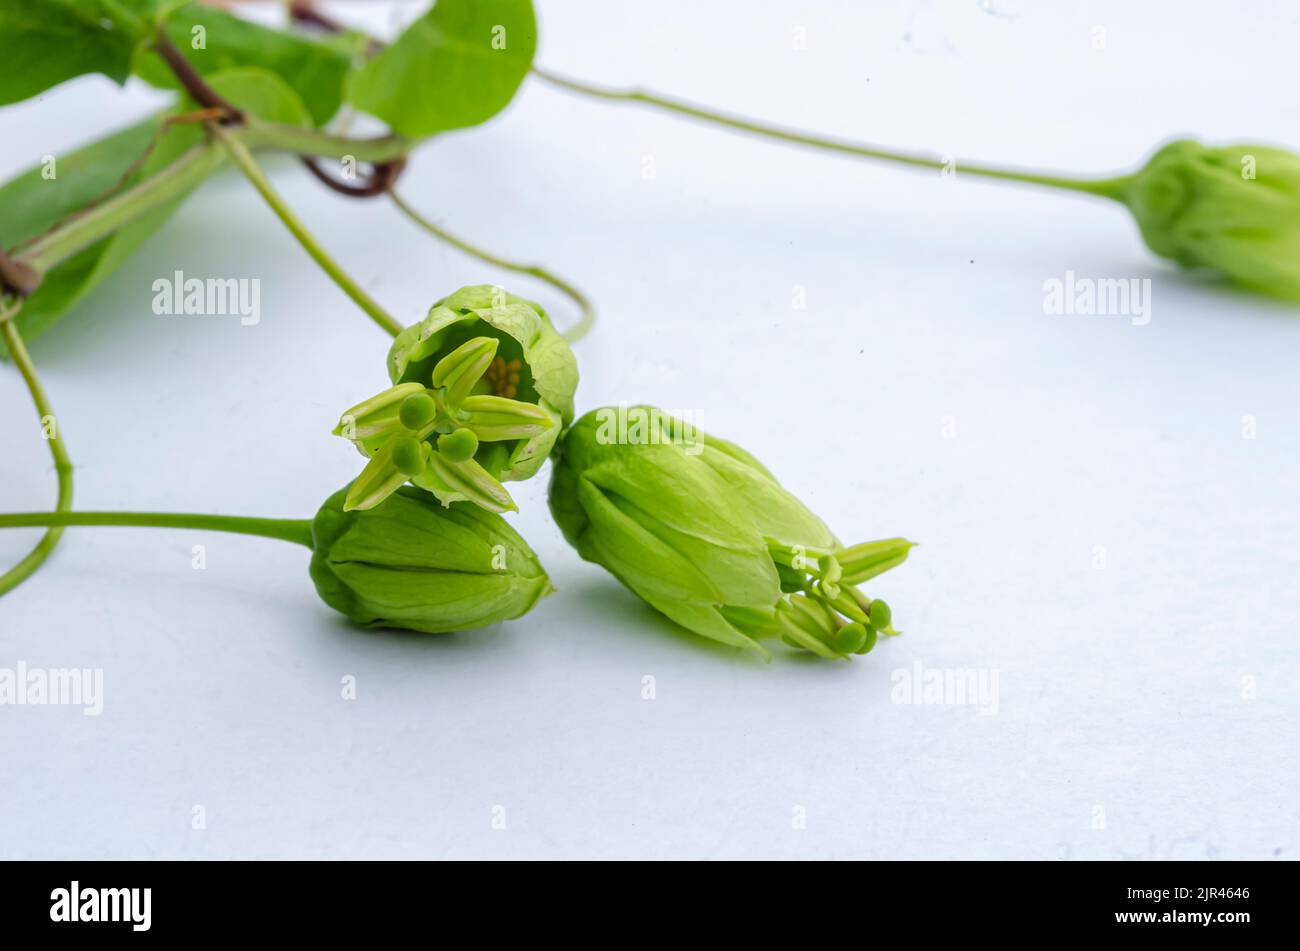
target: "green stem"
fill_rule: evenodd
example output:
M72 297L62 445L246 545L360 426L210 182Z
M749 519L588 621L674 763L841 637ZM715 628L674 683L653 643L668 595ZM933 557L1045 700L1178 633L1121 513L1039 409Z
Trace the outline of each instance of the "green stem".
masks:
M157 173L81 215L69 218L65 223L28 243L12 256L14 260L24 262L42 274L118 230L140 216L184 195L215 171L225 159L221 150L212 142L192 148Z
M218 124L209 124L213 134L219 138L234 161L270 207L307 252L326 273L374 322L391 335L396 336L404 327L389 314L334 261L278 194L242 140Z
M76 526L120 526L188 529L234 533L275 539L313 547L311 520L295 519L278 519L186 513L171 513L62 511L51 512L0 514L0 529L9 528L51 526L56 530Z
M435 237L451 245L464 253L497 267L531 276L548 284L571 299L580 311L579 320L562 335L569 343L578 343L595 325L596 313L588 298L571 284L539 266L524 264L508 260L477 246L453 234L422 215L400 197L397 193L390 191L389 195L396 207L414 223Z
M53 417L52 407L14 321L21 304L6 307L0 300L0 331L16 366L26 382L39 418ZM0 597L14 589L38 570L56 546L62 534L61 528L51 526L28 554L0 577ZM58 479L57 511L65 513L71 507L73 492L73 467L65 447L56 422L54 431L48 440Z
M353 138L308 128L263 122L249 116L246 127L233 133L251 149L264 148L323 158L342 159L350 157L361 163L378 164L407 156L416 143L408 139L392 135L370 138Z
M225 161L225 151L217 142L208 142L192 148L161 170L103 203L69 219L48 232L24 244L11 255L13 261L24 264L43 274L132 221L183 195L206 179ZM413 144L407 140L392 136L370 139L351 139L314 130L262 122L249 117L247 127L224 130L226 134L253 149L264 148L328 158L351 156L360 162L377 163L405 156Z
M738 131L799 145L855 156L928 169L944 170L950 166L944 160L926 155L893 151L844 140L814 135L761 123L741 117L721 113L682 101L637 89L616 89L594 85L568 78L534 66L531 71L540 79L559 88L599 99L630 102L661 109ZM954 167L958 173L1080 192L1120 200L1128 178L1121 177L1099 180L1054 176L976 164L958 163Z

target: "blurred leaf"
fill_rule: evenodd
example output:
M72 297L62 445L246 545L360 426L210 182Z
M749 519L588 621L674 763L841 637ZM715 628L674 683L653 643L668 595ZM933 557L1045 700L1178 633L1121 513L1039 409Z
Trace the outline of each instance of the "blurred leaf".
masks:
M121 85L129 78L135 45L149 32L148 14L154 5L150 0L0 0L0 106L21 101L83 74L102 73Z
M300 96L315 125L322 125L336 113L342 103L344 82L356 54L363 48L365 40L357 34L343 34L320 41L289 34L195 3L186 3L169 15L164 26L170 39L200 74L206 76L240 67L259 67L277 75ZM134 65L136 74L151 84L163 88L179 88L176 80L159 55L151 49L141 48Z
M0 186L0 247L8 248L44 232L66 216L86 208L109 194L129 171L124 189L160 171L204 138L203 128L195 123L164 126L164 116L155 116L56 160L54 178L45 178L40 165ZM182 202L183 197L151 211L49 271L40 286L27 299L17 319L24 336L32 340L73 307L145 242ZM281 123L309 126L312 120L295 92L274 74L256 68L243 68L210 77L209 82L219 93L260 118ZM191 111L195 104L183 102L172 113Z
M398 134L419 139L444 131L476 125L494 116L510 102L529 70L536 50L537 28L530 0L439 0L429 12L415 22L392 44L351 75L346 92L349 103L383 120Z
M309 127L313 126L313 117L309 108L295 89L273 70L255 66L244 66L229 69L208 78L209 83L221 96L262 120L281 124ZM198 105L191 103L181 109L196 109Z

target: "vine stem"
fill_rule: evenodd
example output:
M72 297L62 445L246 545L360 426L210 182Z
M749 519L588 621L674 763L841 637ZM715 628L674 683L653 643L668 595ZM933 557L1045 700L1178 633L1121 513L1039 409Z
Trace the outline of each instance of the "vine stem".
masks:
M569 343L576 343L588 334L596 322L596 313L589 299L573 285L538 265L524 264L506 259L477 246L445 229L421 214L394 191L390 190L389 195L395 206L411 221L432 235L464 253L494 266L533 277L548 284L569 298L579 309L579 320L562 334Z
M215 141L196 145L155 174L35 238L23 243L9 256L12 263L33 270L36 283L48 271L132 221L182 195L202 182L225 162L225 150ZM396 136L356 139L331 135L320 131L257 121L250 116L245 127L224 129L226 134L239 140L250 149L268 149L335 159L350 156L359 161L377 164L404 157L412 143Z
M65 223L22 246L12 256L14 260L24 262L42 275L64 261L146 213L182 196L214 172L224 162L221 150L210 145L194 147L151 177L109 199L82 215L70 218Z
M224 114L218 121L238 124L244 121L244 114L234 107L215 91L172 42L164 27L160 24L157 29L154 40L154 48L191 98L202 107L220 110Z
M396 336L404 327L389 314L335 262L278 194L243 141L218 124L209 124L210 131L220 140L235 163L298 242L335 283L379 326L391 335Z
M226 532L281 540L313 548L312 521L304 519L280 519L188 513L162 513L83 511L57 511L49 512L0 514L0 529L7 528L49 526L53 532L76 526L102 526L171 528Z
M0 299L0 333L29 390L39 418L53 417L53 410L13 318L21 307L21 300L9 306ZM50 525L42 537L27 555L0 577L0 597L14 589L38 570L57 545L62 534L62 527ZM48 440L56 471L58 486L56 508L58 513L65 513L71 508L73 493L73 466L65 447L56 422L53 432Z
M534 66L531 73L548 84L575 93L604 100L629 102L664 110L737 131L785 142L858 157L941 171L950 168L950 163L932 156L888 150L850 141L821 136L762 123L638 89L619 89L595 85L574 79ZM953 167L958 173L1061 189L1121 200L1129 178L1091 179L1046 175L979 164L956 163Z

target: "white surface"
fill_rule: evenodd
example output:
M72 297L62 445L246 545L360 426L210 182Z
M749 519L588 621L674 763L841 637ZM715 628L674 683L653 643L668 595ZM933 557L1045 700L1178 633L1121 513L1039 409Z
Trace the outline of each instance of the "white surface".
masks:
M599 303L603 322L580 347L580 408L633 400L695 411L706 428L750 448L848 541L903 534L923 542L910 563L875 584L906 635L848 666L781 655L770 665L674 632L597 567L579 561L547 517L544 478L514 488L523 531L561 589L523 621L448 638L354 631L316 600L301 549L274 542L188 532L74 529L44 572L0 603L0 666L103 667L105 710L97 719L67 707L0 707L0 856L529 856L1252 857L1297 856L1297 619L1300 312L1198 283L1149 255L1123 209L1087 199L896 170L741 138L634 107L605 106L530 82L503 117L422 148L403 182L408 198L466 236L568 275ZM1078 173L1125 171L1171 135L1300 145L1295 55L1300 19L1288 4L1002 4L765 2L623 4L542 2L540 64L596 81L639 84L738 112L879 143ZM356 471L356 453L327 433L343 407L383 385L386 340L314 267L240 178L215 179L86 304L34 347L77 465L77 506L305 516ZM282 160L270 163L278 186L349 269L403 321L458 285L492 280L538 297L564 322L571 311L544 287L481 266L421 235L384 204L348 203ZM0 171L6 175L149 110L157 95L89 78L0 113ZM0 367L3 509L49 508L54 478L18 375ZM179 268L195 276L262 278L262 324L154 317L150 282ZM1044 315L1042 283L1069 270L1088 276L1153 278L1152 322ZM915 664L998 671L999 710L891 703L891 673ZM0 558L15 559L36 533L6 532ZM389 23L386 11L342 5L340 13ZM207 545L207 571L190 568L194 544ZM357 677L358 699L339 699L344 676ZM791 309L793 286L807 288L808 310ZM795 26L806 28L808 49L791 49Z

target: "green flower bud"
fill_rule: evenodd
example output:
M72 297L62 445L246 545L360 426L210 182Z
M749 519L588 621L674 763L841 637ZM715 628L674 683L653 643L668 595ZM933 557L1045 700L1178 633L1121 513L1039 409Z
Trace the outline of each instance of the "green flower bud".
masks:
M554 589L530 546L499 516L467 503L443 507L422 490L402 487L371 509L347 510L347 488L336 493L321 507L312 524L313 554L309 572L323 601L355 622L368 627L391 627L433 633L467 630L519 617Z
M348 510L375 506L407 481L432 493L445 504L465 500L498 513L516 508L503 482L531 477L548 455L563 425L572 419L577 370L571 351L537 306L489 287L467 287L435 305L427 319L397 336L388 360L394 387L346 411L335 433L350 438L369 462L355 481L346 503ZM391 441L414 439L429 447L417 455L405 441L399 453L388 446Z
M651 606L695 633L731 645L765 651L756 640L771 635L827 658L848 657L858 646L856 633L836 639L847 620L865 627L873 602L854 587L859 576L901 563L912 545L901 538L844 549L826 525L793 496L754 458L734 444L704 434L652 407L609 407L586 414L562 437L550 487L550 508L566 538L584 559L602 565Z
M1209 268L1248 288L1281 297L1300 299L1300 156L1277 148L1244 145L1210 148L1190 139L1167 144L1124 184L1120 196L1135 216L1144 240L1154 252L1185 266Z

